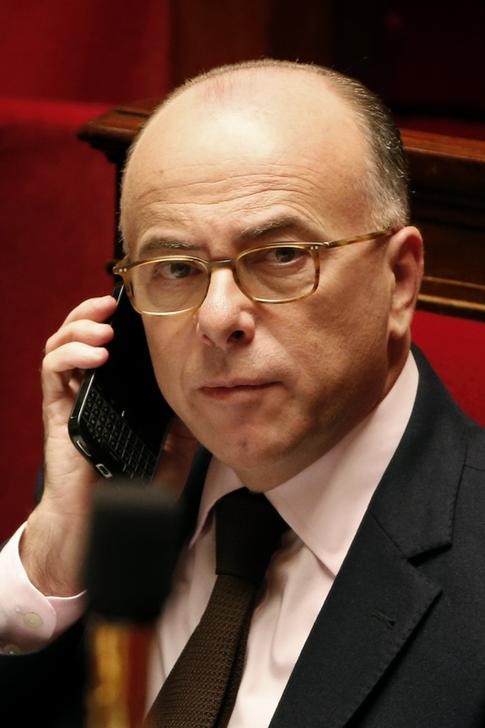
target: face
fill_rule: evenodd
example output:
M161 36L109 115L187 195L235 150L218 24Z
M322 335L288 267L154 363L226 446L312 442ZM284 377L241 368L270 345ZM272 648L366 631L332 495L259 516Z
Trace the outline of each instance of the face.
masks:
M315 293L302 301L275 305L252 302L237 288L230 270L222 267L213 272L207 297L197 311L166 317L143 317L158 383L168 402L202 444L237 472L250 488L264 490L282 482L318 458L350 430L379 402L389 385L388 338L392 279L386 246L381 239L322 253L320 285ZM176 250L208 259L228 258L245 249L276 241L324 241L370 232L365 186L367 149L344 104L326 92L326 103L313 104L315 80L303 83L299 76L293 88L293 111L288 108L288 83L263 83L241 104L236 92L229 98L203 102L196 87L175 100L146 132L131 161L123 198L125 235L132 260ZM318 79L319 99L324 92Z

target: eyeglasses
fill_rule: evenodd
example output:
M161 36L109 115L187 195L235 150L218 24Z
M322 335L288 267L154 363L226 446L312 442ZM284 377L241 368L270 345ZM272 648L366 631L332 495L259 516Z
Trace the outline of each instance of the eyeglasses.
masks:
M136 311L147 315L162 316L182 313L197 309L203 302L209 288L212 270L224 267L231 268L237 286L252 301L271 304L287 303L308 297L318 288L320 277L320 254L330 249L392 235L395 230L382 230L347 239L324 242L278 242L246 250L233 259L224 259L208 261L198 257L183 255L168 255L130 262L127 256L113 267L113 273L123 278L129 298Z

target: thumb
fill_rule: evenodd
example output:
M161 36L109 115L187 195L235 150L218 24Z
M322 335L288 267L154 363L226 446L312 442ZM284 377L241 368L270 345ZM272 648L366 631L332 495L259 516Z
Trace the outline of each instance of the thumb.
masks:
M178 417L174 417L170 424L161 453L159 464L154 480L155 483L171 490L177 495L181 493L187 479L193 458L198 447L199 443L192 433Z

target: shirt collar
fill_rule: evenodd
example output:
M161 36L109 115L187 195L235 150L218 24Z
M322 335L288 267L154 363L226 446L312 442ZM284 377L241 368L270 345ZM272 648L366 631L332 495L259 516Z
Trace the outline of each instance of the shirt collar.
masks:
M300 539L335 576L340 568L376 488L398 446L409 420L417 391L418 372L413 356L409 354L406 364L391 390L373 411L335 446L316 461L292 478L266 492L266 496ZM199 511L197 526L191 543L195 542L201 533L213 505L224 495L244 485L234 471L215 458L212 458L207 474Z

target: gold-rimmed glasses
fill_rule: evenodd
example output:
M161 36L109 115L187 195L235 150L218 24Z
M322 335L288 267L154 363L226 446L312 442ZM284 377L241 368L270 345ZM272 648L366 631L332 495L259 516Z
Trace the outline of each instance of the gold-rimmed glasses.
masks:
M197 309L203 302L208 291L212 271L225 266L231 269L237 286L247 297L255 302L273 304L287 303L308 297L318 288L320 277L320 254L328 250L393 234L394 230L381 230L345 239L323 242L300 242L280 241L245 250L232 259L207 260L191 255L165 255L153 258L131 261L126 257L114 266L113 273L123 278L129 298L135 310L142 314L158 316L172 315Z

